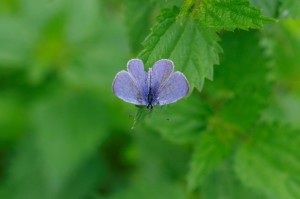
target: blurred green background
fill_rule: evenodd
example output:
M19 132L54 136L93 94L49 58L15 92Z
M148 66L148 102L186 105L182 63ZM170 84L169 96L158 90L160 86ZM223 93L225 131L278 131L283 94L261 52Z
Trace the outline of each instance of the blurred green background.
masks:
M116 98L111 91L112 80L118 71L125 69L127 61L136 56L143 49L140 44L149 33L159 10L170 5L174 5L174 1L163 1L143 10L135 9L139 15L149 12L151 17L143 20L143 28L137 34L133 27L136 22L126 18L126 2L114 0L0 0L0 199L42 199L111 198L179 199L190 198L245 198L250 191L250 198L266 198L254 189L245 188L233 175L232 169L227 169L232 162L232 158L228 157L222 167L205 178L207 181L198 192L187 192L186 179L194 146L191 140L197 140L202 131L207 127L207 117L212 116L212 111L206 103L206 99L217 103L220 95L225 98L233 94L227 91L234 86L227 82L223 77L233 80L248 77L239 74L246 72L252 76L254 82L261 77L253 75L260 67L263 61L259 57L263 55L268 66L273 66L272 71L267 78L276 84L270 91L274 94L262 116L264 121L281 121L293 128L300 128L300 55L300 21L287 19L274 25L269 25L263 34L253 31L248 34L238 31L237 36L226 33L223 39L224 56L216 70L216 83L208 82L203 96L196 91L188 97L165 111L158 108L156 113L143 125L131 130L136 108ZM283 175L299 175L300 164L296 141L300 136L284 141L283 146L293 143L287 151L290 156L280 162L294 163L293 169L282 167L275 171L274 180L287 179L282 176L278 177L276 171ZM300 183L297 178L291 195L284 191L291 189L280 184L272 186L266 193L272 193L276 189L284 190L274 197L265 197L283 199L300 197L299 191ZM240 56L226 56L226 52L239 53L241 49L248 50L250 44L258 44L264 47L264 53L254 48L255 52L241 57L250 61L238 63ZM256 65L252 70L233 70L233 75L228 71L220 72L223 67L230 67L235 64ZM265 14L274 17L276 8L266 5L260 5ZM213 125L219 125L218 120L212 120L208 123L216 129ZM230 145L232 133L224 138ZM220 133L229 128L220 125ZM227 87L219 93L218 85ZM224 118L234 105L224 111ZM242 46L231 41L246 42ZM254 90L262 86L259 80ZM208 143L219 147L212 139ZM213 160L207 165L216 165ZM241 107L252 102L246 101ZM260 6L259 0L253 2ZM275 148L281 144L273 143ZM261 186L269 185L263 182ZM269 96L267 90L264 95ZM268 180L272 180L271 173ZM180 5L181 0L175 3Z

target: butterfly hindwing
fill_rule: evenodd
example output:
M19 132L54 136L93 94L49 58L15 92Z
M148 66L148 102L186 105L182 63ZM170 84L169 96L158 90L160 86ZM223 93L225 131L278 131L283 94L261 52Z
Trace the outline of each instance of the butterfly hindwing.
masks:
M122 71L117 74L114 80L113 85L113 91L116 96L121 99L127 102L138 105L145 105L149 109L156 105L163 105L173 103L184 97L188 94L189 90L189 85L187 80L185 76L180 72L174 72L174 65L172 61L167 59L162 59L158 61L154 64L153 68L149 68L149 72L145 72L144 67L142 60L137 59L133 59L128 62L127 67L128 71Z
M173 103L186 96L189 92L189 85L187 80L185 76L180 72L174 72L176 73L172 73L170 76L160 88L159 88L157 96L157 101L159 105L163 105Z

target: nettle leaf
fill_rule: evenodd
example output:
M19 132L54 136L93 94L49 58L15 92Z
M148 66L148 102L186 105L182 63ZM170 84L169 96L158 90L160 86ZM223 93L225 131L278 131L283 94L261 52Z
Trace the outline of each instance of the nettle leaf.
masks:
M154 6L148 1L150 0L125 0L126 10L125 14L127 27L128 37L132 53L136 53L142 49L142 42L143 40L146 36L147 35L151 25L151 16L154 10Z
M232 144L233 138L232 140L231 134L226 134L222 131L216 131L212 132L208 131L200 137L199 141L196 144L196 148L194 154L192 158L189 172L187 176L188 182L188 187L191 191L200 186L201 186L204 181L204 177L216 168L230 155Z
M271 198L278 199L284 198L285 199L289 199L300 198L300 156L299 152L300 138L300 132L292 130L282 125L269 125L265 124L257 127L255 132L253 135L252 140L240 147L235 158L235 172L244 184L252 188L260 191Z
M281 0L282 2L282 4L280 8L280 17L283 18L291 18L300 19L300 14L299 10L300 6L300 1L298 0Z
M166 139L176 143L193 143L199 139L201 132L205 131L207 124L207 120L209 116L212 112L207 104L204 100L201 100L200 94L195 92L189 96L189 97L178 102L176 104L167 106L156 112L155 117L148 118L145 122L148 128L153 129L158 132Z
M206 133L202 135L192 158L191 169L188 175L189 188L193 190L197 187L201 186L206 175L219 166L225 160L229 158L232 153L232 148L234 144L245 139L245 134L249 134L249 129L252 129L258 120L263 109L266 105L270 91L270 85L267 79L267 69L265 60L261 55L263 51L259 45L258 34L255 32L247 32L228 33L224 34L222 42L225 52L221 59L221 66L216 72L216 80L208 84L204 91L204 95L207 95L211 106L212 114L208 115ZM249 46L253 47L249 51Z
M260 10L250 5L249 0L207 0L199 2L199 10L197 13L197 17L200 21L202 23L209 27L216 29L218 31L222 29L231 31L237 28L241 29L248 30L249 28L258 29L262 28L264 23L267 22L273 21L272 19L262 16Z
M288 87L292 87L296 88L300 85L298 80L300 71L299 65L300 59L299 55L300 47L300 24L298 20L281 20L276 26L272 26L266 34L265 37L264 44L270 53L271 58L272 57L274 68L274 72L277 80L281 81L281 84L285 84Z
M233 170L231 161L226 161L207 176L206 176L204 180L205 182L201 187L201 191L203 196L205 197L202 198L223 199L237 199L241 198L246 199L266 199L264 195L252 190L249 188L243 185L241 181L238 179Z
M213 65L219 62L218 54L222 51L218 43L219 38L213 30L206 28L200 26L198 22L190 18L187 18L180 23L176 19L179 13L179 9L175 7L172 9L168 9L162 10L162 12L157 18L157 22L149 36L143 41L144 49L139 56L144 62L147 67L151 67L158 59L167 58L172 59L175 65L175 70L180 70L186 75L190 83L191 88L195 87L199 90L203 88L204 79L207 78L212 80L213 76Z
M270 93L271 85L267 78L268 72L267 63L266 59L262 56L264 49L260 46L259 42L258 32L249 32L243 31L233 33L229 32L223 35L222 40L222 45L224 48L224 54L221 58L221 67L215 71L215 81L208 84L205 90L213 98L212 105L222 119L229 123L234 125L239 129L246 132L260 117L262 111L266 106L268 102ZM251 51L249 48L251 45Z

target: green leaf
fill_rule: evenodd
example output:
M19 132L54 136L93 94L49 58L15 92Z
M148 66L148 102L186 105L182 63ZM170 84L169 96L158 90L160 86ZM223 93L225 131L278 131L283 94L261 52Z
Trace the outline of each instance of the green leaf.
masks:
M183 173L185 173L188 167L188 161L190 156L190 152L188 148L171 143L160 137L160 135L150 130L145 130L141 129L141 130L133 134L132 133L135 148L136 150L136 161L135 163L137 168L133 174L131 180L137 183L145 182L155 184L158 182L181 181L183 180Z
M198 22L190 18L188 18L180 24L176 19L179 13L179 9L175 7L171 10L163 10L161 14L157 18L157 23L153 28L151 34L143 41L144 49L139 56L144 62L147 67L151 67L158 59L167 58L172 59L175 65L175 70L180 70L186 75L190 83L191 88L195 87L199 90L203 88L204 79L207 78L212 80L213 76L213 65L218 63L218 53L222 51L218 43L219 39L215 32L210 29L201 27Z
M273 21L272 19L262 16L260 10L250 5L249 0L207 0L199 2L199 10L197 13L197 17L200 21L202 23L206 26L216 29L218 31L222 29L229 30L231 31L237 28L247 30L250 28L254 29L258 29L262 28L264 23L267 22Z
M299 65L300 59L297 52L300 51L300 20L288 20L282 20L277 24L269 29L264 36L264 44L268 50L270 55L273 67L274 75L278 82L286 87L291 88L296 88L300 86L300 84L298 80L300 71Z
M230 155L232 147L233 139L231 132L217 131L212 132L208 131L201 136L198 140L200 140L195 144L196 148L193 155L191 162L190 169L187 176L188 180L188 187L191 191L198 187L203 185L205 181L205 176L215 169L218 168L221 163Z
M257 127L253 135L251 140L239 148L235 158L235 171L243 183L251 188L260 191L270 198L287 199L300 198L300 178L298 174L300 173L300 156L298 152L300 143L300 132L291 129L282 125L268 125L264 124Z
M232 163L227 161L204 178L205 183L202 184L201 189L202 195L204 196L203 198L207 199L211 198L212 199L242 199L240 198L247 199L266 199L263 195L258 193L243 185L240 180L236 177L232 167Z
M222 67L216 70L216 79L206 87L205 91L208 96L208 100L211 106L212 112L211 116L207 115L208 119L206 133L202 135L199 142L195 144L197 147L191 163L191 169L188 175L189 189L193 189L203 184L204 177L217 167L232 154L232 148L237 141L243 141L245 138L244 133L249 134L250 129L254 128L257 121L259 121L262 111L266 104L270 90L270 86L267 80L267 72L266 61L261 55L263 51L259 44L258 35L254 32L239 32L237 33L227 33L223 35L222 43L224 47L225 53L222 57L221 62ZM248 46L253 46L250 52Z
M202 132L206 129L207 125L207 121L212 111L205 101L201 97L196 91L186 99L184 99L174 104L169 105L156 112L152 117L146 120L147 128L152 129L156 131L161 134L164 138L176 143L192 143L197 142ZM160 107L154 107L156 109Z
M142 42L148 33L149 30L151 26L151 22L152 14L154 10L154 6L148 1L150 0L125 0L126 10L125 15L128 34L129 43L131 48L131 52L134 54L138 52L142 49Z
M239 131L246 132L259 120L262 111L266 106L269 101L269 97L271 88L271 84L268 79L268 66L266 58L263 57L264 50L259 43L260 42L258 32L250 32L243 31L233 33L229 32L223 35L222 40L222 45L224 48L224 54L221 58L221 67L215 71L215 81L207 85L206 91L212 96L212 103L213 109L217 111L219 116L225 121L230 123ZM251 50L249 50L249 46L251 46Z

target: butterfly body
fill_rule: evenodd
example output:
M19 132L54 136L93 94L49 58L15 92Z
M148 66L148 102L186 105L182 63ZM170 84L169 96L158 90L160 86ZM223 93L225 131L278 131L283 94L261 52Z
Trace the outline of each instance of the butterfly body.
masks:
M128 62L127 67L127 71L122 71L117 74L113 82L113 86L112 86L114 94L119 98L127 102L138 105L145 105L148 109L152 109L156 105L163 105L173 103L187 95L189 91L189 85L187 80L183 74L179 72L174 72L174 65L171 60L163 59L156 62L152 68L150 68L148 72L144 72L144 65L142 61L138 59L133 59Z

